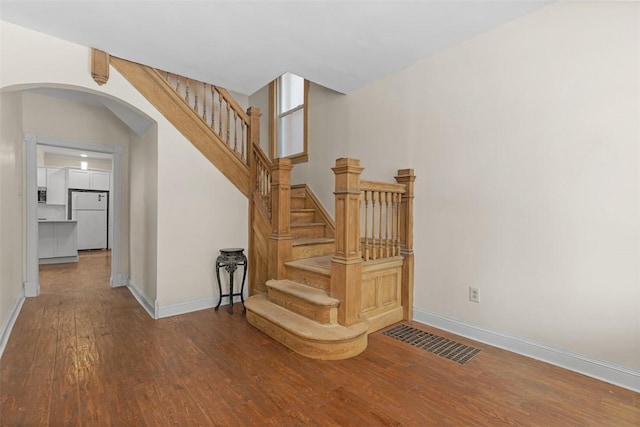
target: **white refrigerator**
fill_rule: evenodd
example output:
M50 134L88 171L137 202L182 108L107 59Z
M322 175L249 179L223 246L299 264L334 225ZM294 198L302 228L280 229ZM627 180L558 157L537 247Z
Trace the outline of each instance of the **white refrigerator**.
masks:
M71 215L70 219L77 220L77 228L78 250L97 249L106 249L108 244L107 240L108 230L108 192L90 191L71 191L71 208L70 206Z

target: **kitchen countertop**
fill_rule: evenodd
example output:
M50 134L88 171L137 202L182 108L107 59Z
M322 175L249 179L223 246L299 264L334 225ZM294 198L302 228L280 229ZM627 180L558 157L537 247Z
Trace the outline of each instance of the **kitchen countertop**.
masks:
M38 222L41 223L77 223L77 220L59 219L39 219Z

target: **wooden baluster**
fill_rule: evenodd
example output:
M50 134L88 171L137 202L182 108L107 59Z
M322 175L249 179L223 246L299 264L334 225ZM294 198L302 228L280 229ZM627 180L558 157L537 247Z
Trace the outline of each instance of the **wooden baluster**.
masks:
M398 197L401 196L397 193L393 193L393 199L392 203L393 203L391 215L392 215L392 222L391 229L392 227L393 238L391 243L393 246L393 256L397 256L400 255L400 242L398 238L400 231L398 228Z
M216 90L216 91L218 95L219 106L218 117L218 135L219 135L221 139L223 134L222 121L222 110L223 112L222 105L223 100L219 91Z
M245 129L246 125L244 121L245 120L241 120L241 157L244 161L245 159L245 148L246 144L245 139Z
M237 123L238 115L236 111L234 109L234 128L233 126L234 132L234 152L237 153L238 153L237 142Z
M380 212L379 219L379 230L378 228L379 236L379 248L378 246L379 254L378 258L383 258L384 256L384 250L382 238L383 224L383 212L384 194L383 192L379 192L379 208Z
M371 258L375 260L376 258L377 260L376 239L375 226L376 222L375 219L376 209L376 205L378 193L376 191L372 191L372 198L371 196L372 204L372 218L371 233L372 237L371 250Z
M385 192L385 249L385 257L390 257L391 253L389 230L389 220L390 204L391 192Z
M180 95L181 97L180 92L180 76L178 75L176 75L176 89L175 89L179 96Z
M184 98L187 104L189 104L189 79L187 78L185 78L186 83L185 84L185 89L186 91L185 98Z
M207 122L207 113L206 109L207 93L207 88L208 84L206 83L204 83L203 90L203 98L202 102L203 108L203 113L202 117L205 122L206 124Z
M211 85L211 129L214 133L216 130L216 97L215 86Z
M198 86L199 86L198 82L195 83L194 94L194 101L195 103L193 108L197 115L198 114L199 114L198 108L199 110L198 97Z
M229 103L225 101L226 103L226 140L227 144L230 148L231 145L230 134L230 116L231 118L230 111L230 107Z
M370 197L370 191L364 190L364 215L365 219L364 230L364 261L368 261L370 256L368 235L369 231L368 216L369 218L369 210L368 212Z

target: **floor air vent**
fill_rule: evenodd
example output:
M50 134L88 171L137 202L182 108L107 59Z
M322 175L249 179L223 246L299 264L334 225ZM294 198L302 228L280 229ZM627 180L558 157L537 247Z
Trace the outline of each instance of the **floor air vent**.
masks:
M416 347L430 352L461 364L465 364L481 351L476 348L462 344L446 338L442 337L402 324L392 328L383 332L383 334L412 345Z

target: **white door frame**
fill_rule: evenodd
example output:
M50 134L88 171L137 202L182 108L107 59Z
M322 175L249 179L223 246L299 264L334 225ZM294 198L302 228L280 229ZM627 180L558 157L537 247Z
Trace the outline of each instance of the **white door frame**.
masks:
M113 198L113 232L110 287L127 286L127 275L120 271L121 241L120 237L121 223L121 191L122 179L121 175L123 147L99 144L65 141L42 137L33 134L25 133L24 138L26 146L26 167L25 171L26 183L25 188L27 193L25 199L26 207L26 281L24 282L25 296L30 297L38 296L40 292L39 275L38 242L37 189L37 155L36 148L37 144L73 149L98 152L111 154L113 161L113 180L114 186L112 190Z

